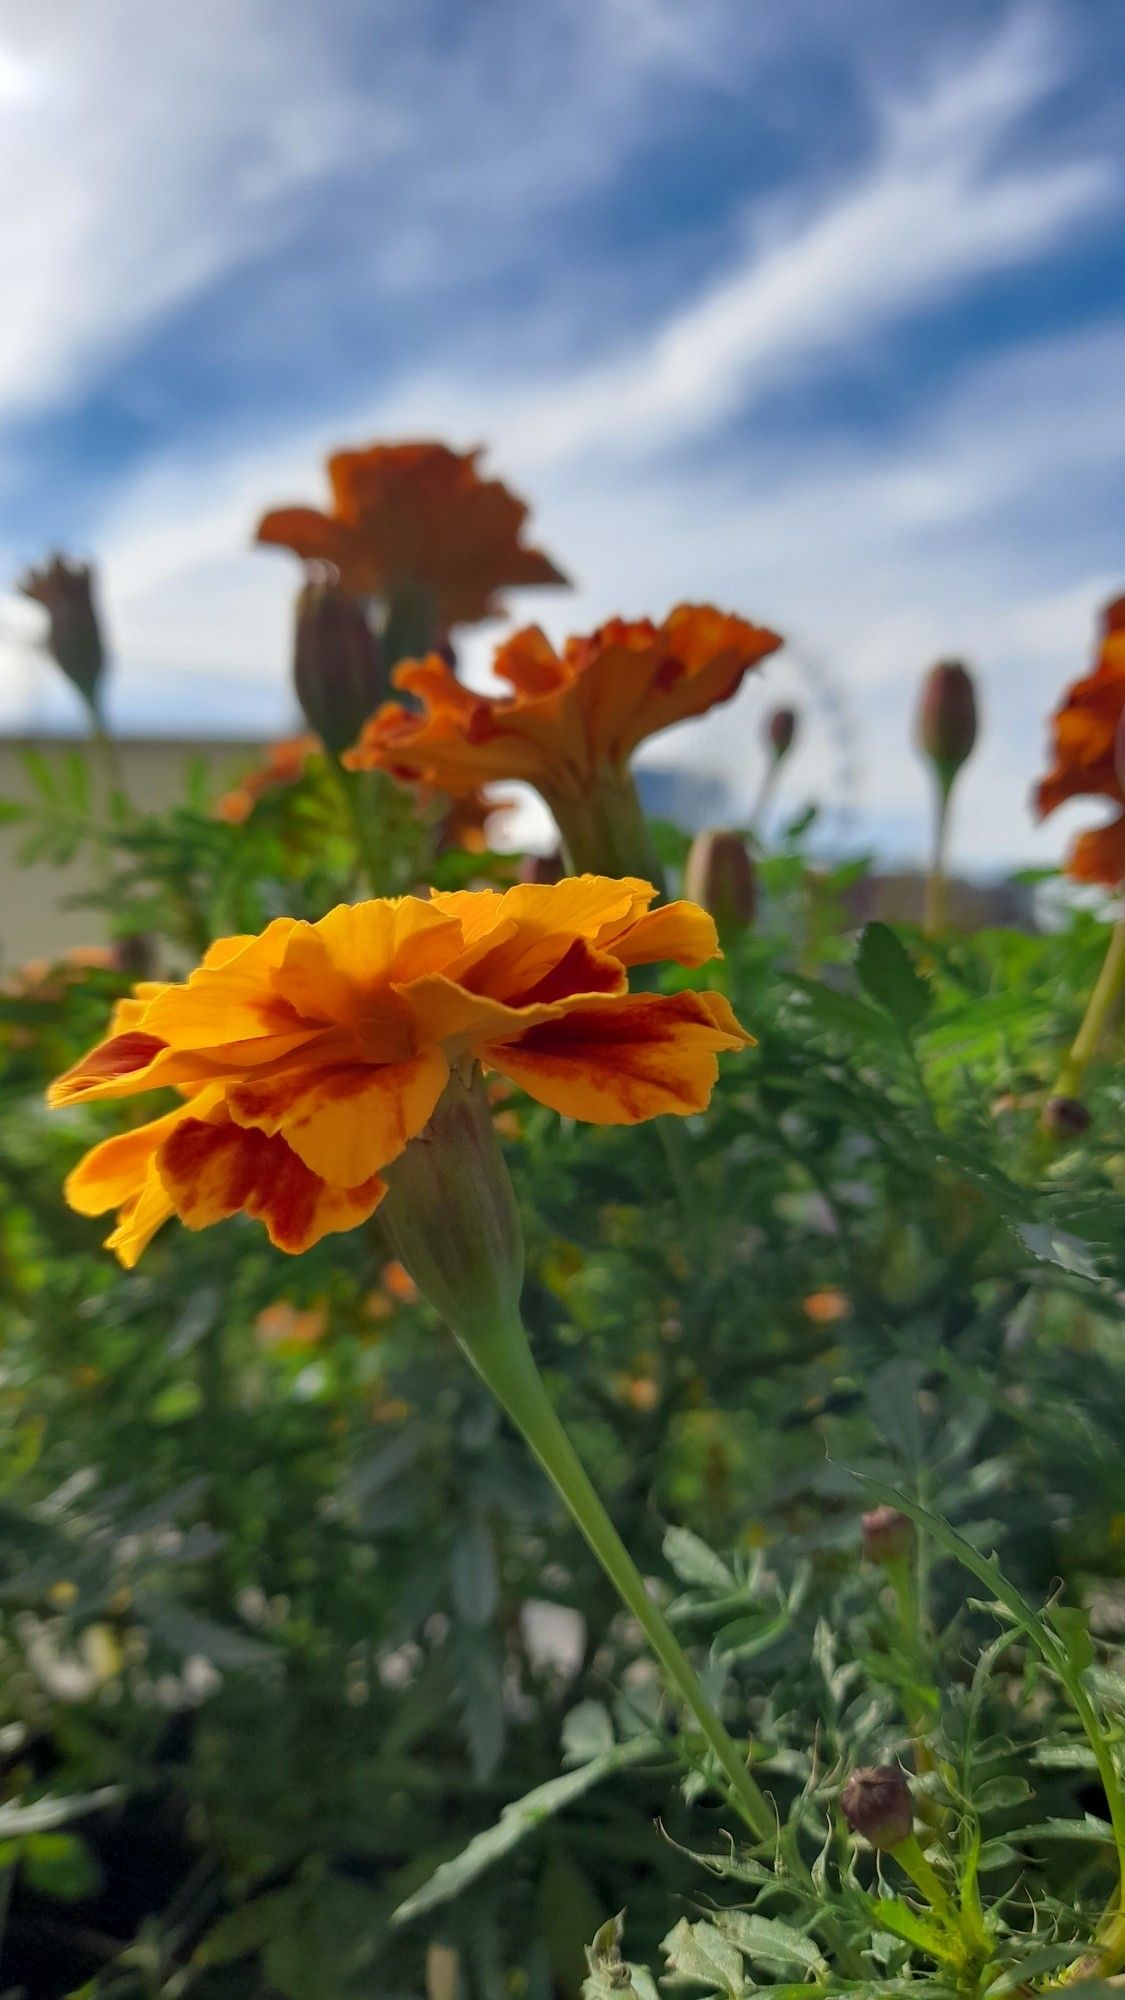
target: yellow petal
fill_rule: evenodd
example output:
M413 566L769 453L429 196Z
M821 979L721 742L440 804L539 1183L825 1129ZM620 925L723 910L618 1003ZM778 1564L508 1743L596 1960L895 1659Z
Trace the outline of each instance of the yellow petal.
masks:
M105 1240L105 1247L113 1251L126 1269L133 1268L155 1233L174 1213L174 1207L154 1164L150 1169L141 1191L124 1204L119 1214L116 1227Z
M486 1061L523 1087L531 1097L575 1119L598 1124L633 1124L667 1112L685 1115L702 1110L708 1102L717 1076L717 1051L742 1044L717 1023L709 1003L715 997L683 992L672 996L640 995L570 1009L562 1018L530 1030L518 1043L483 1051Z
M599 939L600 948L611 953L625 966L668 961L691 967L703 965L719 955L718 937L713 917L691 901L676 901L647 912L611 938L603 934Z
M291 1069L268 1078L229 1087L225 1100L233 1120L269 1135L279 1133L308 1169L336 1188L356 1188L395 1158L427 1122L449 1076L448 1064L440 1047L429 1047L405 1062L383 1065L339 1065L317 1069Z
M189 1118L180 1123L156 1156L159 1174L179 1216L189 1228L202 1229L241 1210L263 1221L275 1246L291 1254L302 1253L326 1234L351 1229L371 1215L386 1191L386 1184L377 1174L353 1189L329 1186L306 1166L281 1138L225 1122L207 1122Z
M69 1206L80 1214L92 1216L117 1208L139 1194L148 1175L155 1152L189 1107L183 1106L155 1120L129 1131L107 1138L86 1154L66 1179L64 1191Z

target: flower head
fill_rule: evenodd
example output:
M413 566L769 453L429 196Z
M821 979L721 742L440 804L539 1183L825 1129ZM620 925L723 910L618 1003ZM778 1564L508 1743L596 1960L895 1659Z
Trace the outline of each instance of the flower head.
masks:
M57 553L41 568L28 570L16 585L22 595L43 605L48 615L47 647L59 667L91 709L96 705L98 687L105 665L104 647L94 597L94 573L89 565L77 563Z
M403 779L421 779L457 796L490 779L521 779L533 785L556 811L560 802L584 799L599 781L622 777L639 743L675 723L700 714L735 694L745 674L782 643L777 634L711 608L681 605L658 626L649 621L612 620L587 637L569 639L560 655L537 627L520 630L496 651L493 671L513 688L511 695L477 695L458 682L438 654L399 665L392 679L422 707L386 703L367 724L356 746L344 761L354 768L383 768Z
M1079 836L1066 863L1067 873L1079 880L1115 886L1125 878L1125 783L1117 751L1125 713L1125 597L1112 601L1103 614L1103 634L1094 670L1071 686L1053 721L1054 766L1037 787L1036 802L1040 816L1046 816L1065 800L1078 796L1100 796L1113 800L1121 809L1114 819Z
M182 1100L157 1120L101 1142L70 1175L66 1197L81 1213L119 1212L109 1243L129 1265L172 1213L198 1229L240 1210L260 1218L279 1248L298 1253L327 1233L352 1228L372 1213L386 1193L385 1171L426 1128L451 1075L471 1076L477 1063L514 1081L541 1104L594 1124L633 1124L667 1112L686 1115L705 1107L717 1074L717 1055L749 1041L724 999L715 993L630 994L627 968L664 959L698 967L716 954L713 920L688 902L651 909L653 888L640 880L584 876L559 883L342 905L314 924L278 918L260 935L220 940L185 984L144 985L118 1007L109 1037L54 1083L50 1099L56 1106L172 1088Z
M344 589L362 596L420 592L432 602L434 620L439 630L484 619L500 611L499 595L505 588L567 583L565 577L544 553L521 539L528 508L500 481L483 479L477 469L480 449L460 454L439 443L414 442L338 452L327 461L332 500L330 512L300 505L267 512L257 529L257 541L287 547L307 562L331 565Z

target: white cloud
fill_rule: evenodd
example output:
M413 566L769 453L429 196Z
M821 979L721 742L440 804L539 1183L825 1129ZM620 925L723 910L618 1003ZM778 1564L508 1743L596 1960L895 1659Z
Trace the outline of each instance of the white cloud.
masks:
M928 812L922 770L909 747L910 713L920 672L939 653L964 652L982 675L986 724L981 752L967 775L957 831L962 858L978 862L1060 850L1059 830L1034 836L1024 807L1049 707L1085 657L1095 605L1118 584L1101 541L1084 545L1078 529L1095 515L1125 413L1125 327L1117 322L1059 342L1017 342L972 367L890 440L845 445L826 436L753 437L754 412L782 383L872 348L897 325L993 271L1043 252L1096 213L1110 182L1098 160L1013 165L1003 157L1059 67L1039 16L1016 14L1002 36L913 94L884 100L870 165L811 209L748 218L744 250L733 264L626 349L540 379L465 374L452 341L448 372L400 380L363 408L341 406L329 429L338 438L443 430L466 443L487 436L497 468L535 498L538 535L583 582L576 598L531 595L517 608L559 632L614 612L659 612L679 596L714 597L778 624L795 644L737 704L655 747L698 766L715 762L744 803L757 783L756 731L764 706L795 692L809 719L788 783L794 796L819 792L859 808L855 830L921 846ZM138 717L157 689L166 714L189 726L201 701L249 720L276 684L282 725L290 575L281 556L246 549L255 514L273 499L315 495L325 430L302 421L269 442L171 454L107 506L100 535L121 659L120 708ZM669 459L667 447L710 436L734 412L750 437L740 457ZM649 30L659 52L675 46L675 13L653 9ZM468 651L475 668L487 655L479 634ZM641 0L616 0L619 21Z

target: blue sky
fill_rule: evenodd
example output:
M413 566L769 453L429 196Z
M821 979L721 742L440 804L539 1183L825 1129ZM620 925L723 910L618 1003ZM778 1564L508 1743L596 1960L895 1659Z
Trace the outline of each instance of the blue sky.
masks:
M201 0L189 11L132 0L9 0L0 17L0 575L60 544L100 558L116 649L116 716L127 729L279 732L290 723L285 669L292 566L248 544L256 514L275 501L318 497L325 449L382 436L433 435L490 446L492 465L533 502L538 536L576 580L577 591L528 594L511 609L561 635L615 611L659 614L680 597L709 597L780 627L791 646L736 706L665 740L656 755L720 769L742 803L757 784L761 717L773 701L795 699L807 721L789 781L793 803L820 794L857 839L905 856L923 845L927 794L909 734L917 678L936 656L961 652L978 670L986 719L981 751L965 782L958 848L966 864L1053 856L1083 809L1036 832L1025 808L1050 706L1088 655L1097 605L1125 583L1124 10L1117 0L946 0L940 10L881 0L412 0ZM35 616L0 601L0 724L69 722L68 702L28 644ZM466 649L471 674L487 671L488 633Z

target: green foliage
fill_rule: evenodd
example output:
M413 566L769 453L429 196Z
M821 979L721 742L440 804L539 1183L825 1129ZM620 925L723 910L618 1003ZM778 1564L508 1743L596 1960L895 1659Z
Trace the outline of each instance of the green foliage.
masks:
M0 1854L9 1890L0 1983L97 2000L344 2000L424 1993L435 1947L454 1953L464 2000L586 1992L591 2000L674 1992L1024 1993L1105 1964L1091 1951L1114 1895L1123 1678L1125 1173L1120 1068L1090 1075L1091 1130L1063 1152L1044 1150L1036 1113L1097 973L1105 927L1083 912L1044 936L999 931L933 941L877 923L850 933L844 907L862 866L814 872L797 836L761 863L763 913L719 971L757 1047L725 1065L710 1113L684 1131L685 1174L673 1179L658 1131L576 1128L512 1094L500 1109L528 1239L527 1323L554 1396L622 1531L778 1809L776 1844L746 1847L700 1742L659 1694L635 1632L551 1493L434 1317L407 1295L374 1230L284 1259L249 1222L161 1234L135 1274L120 1274L60 1190L81 1149L122 1121L112 1106L45 1115L45 1083L95 1038L130 979L112 963L10 979L0 999L0 1687ZM236 828L212 817L198 777L182 807L149 819L119 800L107 822L80 756L35 769L36 805L21 810L29 854L61 862L89 842L101 857L90 909L163 974L182 971L212 938L361 893L346 800L317 765ZM954 1915L851 1839L836 1807L849 1768L896 1759L914 1773L920 1835ZM434 829L397 793L372 798L385 886L511 879L511 858L435 852ZM899 1585L859 1558L859 1513L889 1493L918 1524L917 1561ZM686 843L663 827L660 851L674 871Z

